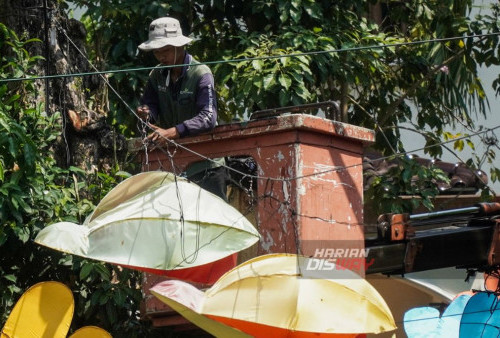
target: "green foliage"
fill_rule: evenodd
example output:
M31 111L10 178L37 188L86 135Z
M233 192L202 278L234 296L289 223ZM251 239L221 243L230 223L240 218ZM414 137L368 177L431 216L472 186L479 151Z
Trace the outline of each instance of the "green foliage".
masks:
M84 1L78 0L72 2L77 5L85 6L86 12L82 20L88 30L89 57L95 60L101 60L100 68L112 70L134 68L140 65L154 65L154 58L151 53L138 53L137 47L139 43L146 40L148 35L147 27L154 18L165 16L167 12L173 5L157 1L148 1L144 0L134 1ZM138 105L140 94L149 74L148 70L130 73L114 73L109 76L109 82L122 97L126 98L128 105L134 109ZM130 136L137 135L136 118L117 96L111 95L109 103L110 109L109 122L119 128L123 134Z
M438 183L448 183L450 178L440 169L434 166L424 167L412 158L404 157L398 160L396 165L390 167L388 173L374 178L372 183L365 194L365 199L374 201L372 204L377 214L388 213L404 213L411 212L421 204L426 208L432 210L434 206L433 201L434 197L439 194ZM401 196L410 196L408 199L401 198Z
M304 56L299 56L292 58L284 57L280 59L279 55L287 55L294 52L289 48L285 49L277 48L274 42L262 36L254 36L254 40L259 47L249 47L242 53L236 56L237 59L244 59L253 58L253 62L243 61L237 62L233 67L226 65L225 75L222 70L217 74L224 74L222 81L225 85L219 91L224 95L232 87L237 85L240 90L226 102L226 106L233 111L243 111L240 107L250 107L254 110L269 108L266 103L276 101L276 107L289 106L311 101L313 97L312 93L302 85L307 79L313 79L308 58ZM273 55L275 58L268 60L263 58ZM229 114L227 118L233 117Z
M32 108L28 102L34 90L32 81L0 83L0 321L4 322L18 298L27 288L40 281L57 280L65 283L73 290L76 302L74 329L91 324L98 325L112 332L116 336L143 337L147 328L140 323L138 316L139 303L142 296L139 288L141 275L137 272L62 254L34 244L33 240L38 232L46 225L63 220L81 223L103 196L126 174L119 172L112 174L96 173L91 175L77 168L64 169L57 167L54 158L54 144L61 131L61 116L59 112L47 117L42 106ZM23 41L4 25L0 23L0 47L2 51L0 63L0 78L22 77L29 73L31 67L38 58L29 56L25 48L27 44L38 42L34 40Z
M142 300L141 283L140 274L134 271L93 261L83 260L77 257L72 257L72 270L75 275L74 283L75 295L75 315L77 324L73 324L73 327L81 327L87 325L94 325L106 328L115 336L138 337L143 337L147 335L149 329L138 320L140 314L138 306Z
M431 39L437 37L459 36L472 30L466 17L467 5L413 2L405 4L403 9L393 4L384 22L412 23L411 28L404 31L395 24L389 28L366 21L367 7L360 1L345 1L340 4L302 0L245 1L239 0L190 2L178 0L167 3L139 1L97 2L79 1L74 3L87 6L85 21L95 51L102 54L111 69L143 64L150 66L155 62L149 53L138 53L136 46L147 38L147 24L158 16L171 15L180 19L185 33L198 38L189 48L202 61L248 59L214 66L222 115L228 119L236 115L242 116L247 110L277 107L286 104L308 103L316 100L342 99L340 88L346 84L350 90L349 94L356 104L351 107L352 118L370 127L377 123L355 108L360 106L374 116L383 114L383 124L408 120L407 101L398 103L402 95L422 107L423 113L418 116L418 124L426 125L442 106L451 104L465 110L477 101L484 112L483 90L477 79L477 61L465 53L466 44L457 42L410 45L399 48L382 48L385 45L404 42L408 39ZM118 87L132 98L138 98L146 76L145 71L132 74L119 73L112 76ZM451 73L460 75L457 82L453 76L443 76L439 66L447 62ZM381 48L342 52L335 50L379 45ZM298 54L316 52L300 60L295 57L276 58L280 55ZM436 119L445 115L441 113L429 125L435 129L443 125ZM479 28L486 29L489 21L485 19ZM469 106L459 95L470 98ZM439 89L429 93L429 85ZM391 114L384 114L385 109L391 109Z
M83 20L87 29L90 56L101 69L118 69L154 66L156 62L150 53L137 52L137 46L148 37L148 24L155 18L170 15L180 19L185 34L196 38L188 49L200 61L226 60L213 66L217 86L220 117L225 120L244 116L254 110L337 99L345 109L351 123L377 130L376 148L386 155L406 150L399 137L402 123L425 136L428 155L440 157L443 152L442 140L454 140L455 151L474 146L470 139L451 134L447 129L459 124L474 130L474 116L485 114L488 104L478 73L479 66L500 65L498 36L402 45L411 41L439 39L498 31L500 7L495 3L491 13L469 20L467 16L472 5L472 1L383 1L387 15L379 22L368 19L370 2L350 0L340 2L303 0L219 0L183 1L110 0L104 1L73 0L75 4L87 8ZM59 112L47 117L42 106L32 107L27 102L35 91L32 81L0 83L0 318L4 320L20 294L36 282L51 279L66 282L74 292L76 303L74 328L94 324L109 330L116 336L145 336L147 329L138 321L138 305L141 298L140 273L57 253L33 244L33 237L47 224L63 220L81 223L98 202L123 176L118 172L111 174L85 172L77 168L59 169L54 160L54 144L59 134L61 119ZM423 167L404 157L384 176L375 178L365 196L381 208L379 212L410 212L420 204L430 209L437 194L436 182L448 180L443 172L433 167ZM26 77L39 56L29 56L25 46L38 40L23 40L0 23L0 78ZM109 81L131 107L135 107L148 75L147 71L110 74ZM117 97L110 96L110 121L128 136L136 134L135 118ZM480 168L483 163L496 163L493 142L483 155L474 157L466 163L473 168ZM490 172L491 181L500 180L500 169L493 167ZM500 94L500 76L492 85ZM401 194L419 197L406 200L400 198ZM490 193L486 188L481 194L487 199ZM62 7L67 8L65 1L59 1Z
M124 0L105 25L108 31L94 29L91 34L93 40L102 39L114 50L104 55L110 65L149 64L143 53L135 54L134 47L146 38L146 27L151 20L162 15L169 15L179 18L186 33L197 38L189 48L202 61L227 60L213 66L218 92L219 116L226 121L236 116L243 117L255 110L337 99L346 109L351 123L377 130L376 149L389 156L393 151L404 152L404 147L401 143L399 126L404 123L418 131L426 130L427 154L439 158L443 152L442 141L448 128L463 124L474 130L473 113L484 114L487 107L485 93L477 73L479 66L499 65L498 38L492 35L480 38L386 47L410 41L452 37L498 31L498 6L494 5L492 14L479 16L472 22L467 17L472 5L471 1L424 2L420 1L382 3L387 12L381 24L367 20L369 8L366 2L352 0L334 3L325 1L297 0L246 1L240 0L199 1L195 3L179 0L150 7L140 2L141 16L134 16L131 10L136 2ZM133 85L129 92L138 98L145 74L126 74ZM89 17L95 20L107 13L107 2L99 2L89 7ZM463 149L464 141L457 141L454 146L458 150ZM404 183L399 189L407 190Z
M443 153L441 142L449 128L462 125L475 130L474 116L486 114L488 103L478 72L479 67L500 64L498 36L404 44L408 42L453 38L467 35L498 32L499 5L493 5L491 13L468 19L473 1L434 1L378 2L385 16L375 21L370 10L373 2L351 0L339 2L303 0L269 0L247 1L243 0L189 1L94 1L76 0L75 3L89 8L84 17L92 48L106 63L107 69L156 65L150 53L137 52L136 47L147 38L147 26L154 19L168 14L181 20L184 33L196 38L188 49L198 60L212 62L218 94L219 117L227 122L236 117L245 117L255 110L333 100L339 101L350 123L376 130L377 134L375 148L385 155L406 151L400 140L400 127L404 124L418 132L426 130L427 155L439 158ZM111 82L133 107L145 86L146 71L112 74ZM110 97L114 122L128 125L121 130L132 131L136 125L131 115L115 98ZM459 151L464 144L460 141L454 144ZM499 93L500 78L493 84Z

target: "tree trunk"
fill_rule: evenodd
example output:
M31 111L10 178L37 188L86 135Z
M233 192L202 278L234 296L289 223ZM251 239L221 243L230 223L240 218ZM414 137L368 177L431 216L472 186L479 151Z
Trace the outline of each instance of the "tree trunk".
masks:
M52 114L57 111L61 112L61 136L57 145L57 160L60 166L65 167L72 165L87 170L106 170L112 167L115 161L122 159L126 152L126 143L124 137L116 133L106 122L107 105L91 99L104 91L105 82L99 75L71 76L66 75L92 72L93 68L87 58L85 47L86 29L80 21L68 18L62 6L66 5L55 0L0 0L2 10L1 21L21 37L30 38L39 38L41 42L27 44L27 48L31 56L40 55L46 59L39 62L31 74L35 76L50 76L36 81L35 86L37 90L32 97L24 98L35 106L43 102L47 114Z

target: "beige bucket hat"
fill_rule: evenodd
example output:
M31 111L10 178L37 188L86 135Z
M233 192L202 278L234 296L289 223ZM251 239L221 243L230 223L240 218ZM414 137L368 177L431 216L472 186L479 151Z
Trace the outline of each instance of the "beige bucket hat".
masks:
M169 45L177 47L184 46L193 40L185 36L184 36L178 20L170 17L163 17L153 20L149 27L149 39L138 46L138 48L144 51L149 51Z

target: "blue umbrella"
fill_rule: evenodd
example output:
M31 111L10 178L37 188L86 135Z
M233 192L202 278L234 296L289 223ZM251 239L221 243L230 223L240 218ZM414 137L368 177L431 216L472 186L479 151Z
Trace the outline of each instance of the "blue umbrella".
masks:
M500 334L500 312L499 299L495 293L485 292L478 292L470 299L465 307L460 326L460 337L498 337Z
M404 328L408 338L442 338L444 337L455 338L459 337L459 333L461 318L467 303L471 297L470 295L460 295L453 300L445 310L441 316L436 308L430 306L413 308L407 311L404 316Z
M437 308L427 306L425 307L416 307L409 310L405 312L404 317L404 328L408 338L435 338L439 337L438 326L440 318L440 314Z
M459 337L459 333L460 325L465 308L471 298L470 294L465 295L461 295L455 298L449 305L443 313L441 317L440 325L441 337Z

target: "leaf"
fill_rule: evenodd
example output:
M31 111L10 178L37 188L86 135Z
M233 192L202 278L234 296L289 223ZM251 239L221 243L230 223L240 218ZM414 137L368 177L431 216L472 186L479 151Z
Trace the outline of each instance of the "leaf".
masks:
M298 10L298 8L299 10L302 4L302 1L300 0L291 0L290 3L292 7Z
M262 60L253 60L252 63L253 68L258 71L262 70L263 62Z
M110 298L110 297L107 293L103 292L99 298L98 300L99 304L98 302L99 305L103 305L107 303Z
M5 243L7 239L7 235L4 233L6 232L0 231L0 246L4 244ZM0 209L0 218L3 218L2 212Z
M85 263L82 267L79 274L80 280L84 280L89 276L93 269L93 264L89 263Z
M288 105L289 100L289 96L288 92L281 90L279 92L279 105L283 107Z
M0 184L3 180L4 182L5 177L4 164L3 160L0 157Z
M95 267L96 270L99 274L102 280L109 281L111 277L111 274L107 267L103 264L96 264Z
M303 86L296 86L295 88L294 86L295 92L299 97L303 99L303 102L308 102L310 98L310 92Z
M471 149L475 150L475 146L473 142L469 139L467 139L466 142Z
M422 202L422 204L429 210L430 210L434 209L434 205L431 200L427 199L423 199Z
M9 144L8 147L10 155L15 158L17 157L17 145L14 138L9 138L8 141Z
M21 241L22 243L26 243L29 240L30 236L29 229L26 227L20 227L22 228L17 228L16 233L16 234ZM22 219L20 215L19 218L21 218L19 223L22 223Z
M71 172L76 173L83 175L86 175L86 172L82 169L74 166L70 166L69 169Z
M132 174L128 172L124 171L121 171L121 170L117 172L116 171L115 176L124 178L128 178L132 176Z
M402 174L402 178L404 182L410 182L412 175L410 170L408 169L404 169L406 170L403 170Z
M12 95L11 97L4 101L4 104L8 105L16 101L21 97L20 94L14 94L16 95Z
M283 23L287 21L289 16L288 17L288 12L286 11L281 11L280 16L280 18L279 16L281 22Z
M10 274L6 275L3 275L3 279L4 277L5 279L14 283L16 283L17 279L18 278L14 275Z
M298 23L300 21L301 17L301 10L297 10L293 8L291 8L290 11L290 16L295 23Z
M18 197L15 195L14 194L11 198L11 202L13 207L17 210L19 209Z
M460 151L462 151L464 147L464 141L461 139L454 142L454 148Z
M261 89L263 85L262 80L260 76L255 76L253 79L252 83L254 87L258 89L259 90Z
M36 155L35 148L31 145L33 144L26 143L24 146L24 159L29 171L30 171L34 170Z
M266 75L263 80L263 89L267 91L269 91L276 83L273 72Z
M289 89L292 83L292 82L291 78L285 75L286 74L281 74L278 76L278 80L282 87L283 87L287 90Z
M127 296L125 292L118 288L115 291L113 294L113 298L116 304L120 306L124 306Z
M290 58L288 57L283 57L279 59L279 60L283 67L287 67L289 64L289 62Z

